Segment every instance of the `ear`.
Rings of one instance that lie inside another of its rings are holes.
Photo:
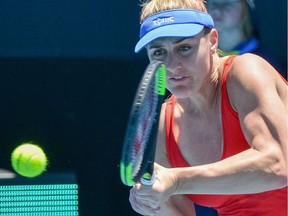
[[[215,52],[216,50],[217,52],[218,46],[218,33],[216,29],[214,28],[212,29],[211,30],[209,36],[210,34],[210,39],[209,37],[211,46],[211,51]]]

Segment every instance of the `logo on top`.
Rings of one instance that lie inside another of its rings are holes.
[[[153,24],[157,26],[161,25],[165,23],[174,22],[174,17],[172,16],[168,17],[158,18],[154,20],[153,19]]]

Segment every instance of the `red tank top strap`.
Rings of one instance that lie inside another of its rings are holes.
[[[230,68],[233,62],[233,61],[237,55],[232,55],[230,56],[229,56],[227,60],[226,60],[224,64],[224,68],[222,76],[222,84],[224,83],[226,83],[227,75]],[[225,91],[226,89],[226,87],[224,86],[222,85],[222,87],[225,87]]]
[[[229,111],[230,112],[237,118],[238,118],[238,115],[232,107],[230,103],[229,97],[228,94],[226,82],[227,80],[227,76],[230,68],[231,68],[233,61],[237,55],[232,55],[225,61],[224,66],[222,77],[222,84],[221,89],[222,93],[221,97],[222,105],[225,105],[225,111]],[[223,112],[223,109],[222,110]]]
[[[223,151],[221,160],[245,150],[249,148],[249,146],[243,134],[239,120],[238,114],[232,107],[230,102],[226,84],[227,78],[228,73],[233,63],[233,61],[237,55],[233,55],[228,58],[224,64],[223,74],[222,75],[221,98],[221,112],[222,118],[223,140]]]

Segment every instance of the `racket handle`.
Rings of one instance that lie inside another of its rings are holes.
[[[141,180],[140,180],[143,185],[147,185],[148,186],[153,185],[153,183],[154,183],[156,179],[156,175],[154,171],[151,177],[152,178],[143,178],[142,176]]]

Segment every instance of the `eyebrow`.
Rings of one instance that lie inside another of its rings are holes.
[[[157,48],[161,47],[161,44],[157,44],[157,42],[153,43],[149,46],[148,44],[149,49]],[[187,39],[188,38],[179,38],[181,39],[177,39],[171,43],[174,44],[181,43],[183,41]]]
[[[173,44],[176,44],[181,42],[187,39],[188,38],[181,38],[179,39],[174,41]]]

